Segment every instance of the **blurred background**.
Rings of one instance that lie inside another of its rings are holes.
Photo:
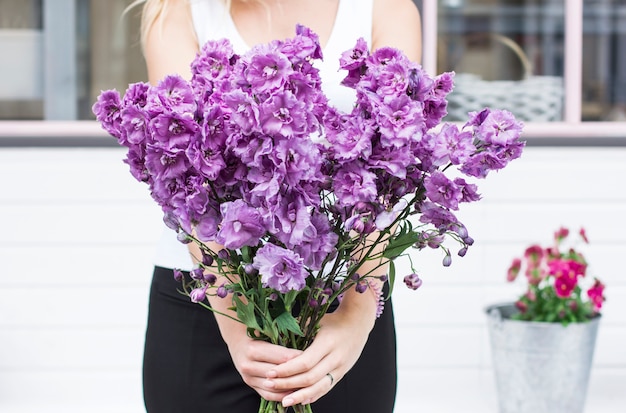
[[[393,299],[398,328],[399,374],[397,413],[432,412],[496,413],[497,405],[484,308],[492,303],[515,300],[523,286],[505,283],[507,265],[531,243],[548,243],[557,227],[586,228],[591,243],[585,250],[591,273],[607,283],[607,300],[597,342],[586,410],[591,413],[623,413],[626,398],[626,274],[620,266],[626,243],[626,0],[422,0],[416,2],[424,19],[424,67],[431,73],[455,70],[458,84],[451,96],[448,120],[462,122],[467,112],[486,105],[510,109],[525,122],[528,146],[522,158],[478,185],[484,200],[461,211],[459,215],[476,241],[465,258],[455,258],[451,267],[443,268],[439,251],[415,254],[412,259],[425,284],[416,292],[398,285]],[[144,187],[133,180],[122,162],[124,151],[94,122],[90,107],[102,89],[125,90],[129,83],[147,80],[139,40],[139,9],[124,13],[128,0],[0,0],[0,412],[75,412],[142,412],[141,364],[148,292],[155,244],[161,231],[161,215]],[[407,261],[399,260],[398,275],[411,271]]]

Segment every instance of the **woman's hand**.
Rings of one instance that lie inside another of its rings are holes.
[[[302,351],[288,348],[257,340],[254,340],[245,335],[245,329],[243,337],[236,337],[232,332],[227,343],[231,357],[237,370],[245,383],[256,391],[263,398],[270,401],[281,401],[293,390],[289,389],[276,389],[270,386],[265,386],[266,378],[266,373],[276,368],[281,364],[286,362],[302,354]]]
[[[286,407],[297,404],[309,404],[314,402],[330,391],[333,386],[350,370],[359,358],[368,338],[369,333],[373,327],[376,309],[376,302],[368,290],[363,295],[352,290],[347,292],[339,308],[333,313],[326,314],[320,324],[320,329],[311,346],[300,355],[267,371],[267,379],[261,384],[264,389],[272,389],[275,394],[286,393],[281,403]]]

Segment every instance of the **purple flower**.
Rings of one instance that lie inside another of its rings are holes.
[[[151,125],[155,140],[158,145],[169,150],[184,150],[189,144],[200,129],[192,114],[187,113],[179,114],[175,112],[171,114],[160,114],[151,120]]]
[[[229,291],[228,290],[225,286],[225,284],[223,284],[219,286],[216,291],[216,295],[220,298],[224,298],[228,295]]]
[[[447,208],[454,210],[458,210],[458,205],[462,198],[463,194],[457,184],[449,179],[442,172],[435,172],[425,179],[424,185],[427,197],[432,201]]]
[[[202,301],[206,298],[206,289],[203,287],[199,288],[196,288],[192,290],[189,294],[191,301],[195,303],[198,303]]]
[[[406,207],[408,203],[405,199],[400,199],[400,201],[389,211],[386,210],[382,212],[378,213],[375,221],[376,227],[379,231],[384,230],[390,226],[398,216]]]
[[[256,255],[253,260],[254,267],[259,270],[263,285],[274,289],[281,293],[286,293],[292,290],[299,291],[305,287],[307,274],[303,264],[303,259],[296,253],[290,250],[283,248],[271,243],[268,243],[258,250]]]
[[[245,78],[253,89],[260,93],[275,91],[282,87],[286,82],[292,71],[290,62],[284,54],[278,53],[270,46],[260,46],[254,49],[254,53],[243,58],[250,59],[244,73]]]
[[[150,84],[143,82],[137,82],[139,83],[130,84],[127,89],[124,95],[123,99],[123,103],[125,107],[133,106],[139,109],[143,108],[147,105],[147,100],[150,88]]]
[[[222,98],[225,107],[229,109],[231,114],[231,122],[244,134],[250,134],[254,132],[260,132],[260,128],[259,109],[258,105],[250,95],[238,89],[237,89],[224,95]]]
[[[191,65],[192,72],[193,76],[192,81],[199,79],[220,79],[226,77],[231,73],[233,60],[235,56],[231,43],[225,38],[220,40],[210,40],[203,46],[201,51],[194,60]]]
[[[179,150],[172,151],[154,146],[146,155],[145,160],[146,167],[152,176],[156,177],[162,186],[169,186],[170,182],[164,181],[170,179],[177,179],[183,176],[190,166],[189,161],[185,153]]]
[[[464,179],[460,178],[454,178],[454,184],[461,190],[462,196],[459,202],[474,202],[480,200],[481,198],[480,194],[478,194],[477,189],[478,189],[476,185],[467,183]]]
[[[294,247],[294,251],[303,258],[305,266],[313,270],[317,270],[321,269],[323,261],[327,259],[333,259],[336,254],[336,245],[339,238],[337,234],[332,231],[328,217],[324,214],[318,212],[312,214],[310,218],[310,223],[303,232],[303,236],[300,244]]]
[[[372,149],[372,140],[374,133],[372,122],[368,121],[361,117],[357,117],[339,113],[336,109],[332,108],[326,113],[324,119],[326,138],[330,144],[329,153],[336,159],[342,161],[349,161],[361,158],[367,159],[371,155]]]
[[[453,213],[446,209],[431,202],[425,201],[421,206],[421,211],[420,222],[433,225],[436,228],[440,230],[446,230],[458,225],[458,220]]]
[[[299,63],[308,59],[322,59],[323,55],[318,35],[308,28],[299,24],[296,27],[296,35],[294,38],[285,40],[280,47],[281,52],[288,56],[293,61]]]
[[[455,124],[445,124],[439,133],[434,135],[432,155],[433,156],[435,165],[440,166],[444,165],[449,162],[454,165],[458,165],[466,162],[476,149],[472,142],[473,138],[470,132],[460,132]]]
[[[518,139],[522,130],[522,123],[515,120],[514,116],[509,112],[505,110],[493,110],[485,118],[478,128],[477,132],[485,142],[500,145],[507,145]]]
[[[423,102],[433,89],[435,82],[420,66],[409,69],[408,77],[407,94],[411,99]]]
[[[179,282],[182,281],[183,277],[183,272],[179,269],[173,269],[173,275],[175,280]]]
[[[123,109],[121,113],[121,120],[122,118],[121,126],[124,132],[123,135],[128,145],[126,146],[135,145],[142,145],[149,136],[148,127],[150,120],[146,111],[135,106],[128,106]]]
[[[404,277],[404,282],[408,288],[413,289],[411,290],[416,290],[422,285],[422,281],[416,273],[411,274]]]
[[[237,249],[246,246],[256,246],[265,232],[265,228],[260,214],[256,209],[249,206],[242,200],[237,200],[233,202],[228,202],[221,205],[221,211],[223,218],[220,229],[216,236],[216,241],[229,249]]]
[[[195,229],[197,238],[204,242],[216,240],[215,239],[218,230],[218,226],[220,218],[219,213],[212,207],[208,208],[206,213],[199,216],[195,216],[193,220],[194,223],[193,228]]]
[[[194,113],[196,108],[196,105],[191,85],[178,75],[168,75],[153,88],[147,99],[146,109],[152,113]]]
[[[121,116],[122,104],[119,92],[113,89],[114,90],[103,91],[98,97],[92,108],[92,110],[96,117],[106,131],[120,141],[123,145],[125,141],[121,128]]]
[[[275,95],[259,106],[259,115],[261,131],[266,134],[271,135],[281,135],[285,137],[289,137],[302,134],[308,132],[306,112],[304,104],[300,101],[291,93],[281,93]]]
[[[366,42],[363,38],[359,38],[354,48],[343,53],[340,58],[340,68],[348,71],[348,74],[341,84],[348,87],[353,87],[357,84],[361,77],[361,72],[366,60],[369,56],[369,48]]]
[[[275,236],[288,248],[292,248],[302,243],[304,236],[304,232],[311,224],[311,217],[309,212],[301,197],[296,196],[294,194],[290,197],[285,197],[279,205],[275,213],[275,225],[277,229]]]
[[[480,178],[485,178],[490,171],[501,169],[507,164],[495,154],[491,152],[485,151],[473,155],[462,165],[460,169],[464,174]]]
[[[418,102],[412,101],[405,95],[388,100],[384,105],[379,105],[379,110],[377,114],[377,123],[379,126],[381,135],[380,144],[383,148],[391,147],[400,148],[408,144],[411,138],[418,134],[419,131],[423,129],[423,122],[422,105]]]
[[[367,171],[364,167],[360,166],[356,163],[351,163],[344,166],[336,172],[333,183],[336,196],[340,204],[346,206],[353,205],[360,201],[367,202],[373,201],[377,195],[375,182],[376,176],[371,172]]]

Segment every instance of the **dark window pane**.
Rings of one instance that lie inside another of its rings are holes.
[[[584,4],[583,49],[583,89],[582,116],[583,120],[596,121],[626,121],[626,0],[586,0]]]
[[[464,120],[468,111],[480,110],[486,106],[510,110],[522,121],[562,121],[563,97],[564,27],[565,15],[563,0],[544,1],[522,0],[444,0],[439,3],[439,18],[438,71],[456,71],[456,89],[450,94],[449,115],[446,120]]]

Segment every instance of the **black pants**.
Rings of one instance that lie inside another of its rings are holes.
[[[172,270],[156,267],[154,273],[150,294],[149,314],[146,335],[143,371],[144,401],[148,413],[257,413],[261,397],[244,383],[234,366],[226,345],[221,337],[214,314],[177,292],[181,285],[174,280]],[[389,300],[382,316],[378,319],[360,358],[348,374],[325,396],[313,405],[313,413],[392,413],[394,405],[396,392],[396,343],[392,306]]]

